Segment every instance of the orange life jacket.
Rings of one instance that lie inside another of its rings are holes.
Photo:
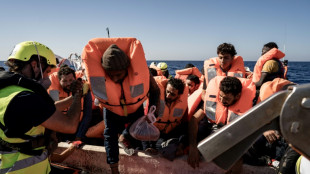
[[[278,59],[278,60],[282,59],[285,55],[285,54],[276,48],[273,48],[266,53],[260,57],[255,65],[253,73],[253,77],[252,80],[254,83],[259,81],[261,77],[261,72],[263,67],[266,62],[267,61],[273,59]]]
[[[218,61],[217,57],[211,58],[205,61],[204,64],[204,73],[207,86],[211,79],[212,79],[216,76],[224,76],[241,77],[245,77],[245,71],[243,59],[241,56],[235,56],[232,62],[231,67],[228,71],[229,72],[223,72],[220,66],[220,62]]]
[[[54,68],[53,69],[52,67],[51,72],[48,73],[49,76],[54,73],[59,71],[60,68],[58,67]]]
[[[63,90],[63,89],[60,84],[58,77],[58,72],[55,72],[49,76],[49,78],[51,82],[51,86],[47,90],[49,94],[50,94],[54,101],[56,101],[64,99],[72,95],[71,91],[69,94]],[[83,116],[83,99],[81,99],[81,111],[80,120],[82,120]],[[66,111],[70,108],[68,107],[67,109],[62,112],[68,112]],[[80,73],[77,73],[76,71],[76,75]],[[55,97],[56,95],[56,99]]]
[[[198,106],[202,99],[201,97],[202,93],[202,84],[200,88],[199,88],[195,91],[189,96],[188,97],[188,113],[187,120],[189,121],[194,114]]]
[[[273,94],[281,90],[282,90],[283,87],[290,84],[294,84],[293,82],[286,80],[282,78],[276,78],[272,81],[265,82],[262,86],[261,85],[259,97],[257,103],[258,103],[266,99],[272,95]]]
[[[192,68],[188,68],[180,70],[176,70],[175,73],[175,75],[176,73],[175,78],[183,79],[181,80],[185,81],[189,74],[190,75],[195,75],[199,78],[200,78],[202,74],[201,73],[197,67],[190,67]]]
[[[160,131],[167,134],[168,133],[181,123],[181,121],[186,111],[187,107],[188,90],[186,86],[185,86],[183,94],[181,94],[177,100],[172,103],[170,107],[167,106],[165,102],[165,92],[168,80],[170,80],[166,78],[162,78],[161,76],[158,76],[154,77],[154,78],[160,90],[160,103],[158,115],[156,122],[154,124]]]
[[[99,107],[101,108],[105,107],[110,111],[118,115],[123,116],[133,113],[143,104],[143,101],[147,99],[147,95],[149,91],[150,76],[143,49],[140,41],[134,38],[96,38],[89,41],[87,45],[83,48],[82,58],[85,65],[85,70],[88,81],[89,81],[92,92],[99,101]],[[122,84],[113,82],[102,67],[101,62],[102,57],[105,51],[111,44],[115,44],[126,53],[129,58],[131,63],[127,70],[128,74],[123,81]],[[122,92],[124,97],[121,100]]]
[[[219,99],[219,92],[220,82],[226,77],[222,76],[217,76],[209,82],[209,84],[207,88],[204,103],[204,111],[207,116],[211,122],[218,124],[220,123],[225,125],[226,124],[230,122],[238,116],[242,115],[253,106],[253,100],[255,96],[256,92],[256,88],[254,83],[249,79],[241,78],[237,78],[241,81],[242,85],[242,89],[240,98],[237,102],[232,105],[228,107],[223,106]]]

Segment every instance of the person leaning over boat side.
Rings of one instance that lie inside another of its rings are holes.
[[[1,105],[0,112],[0,148],[1,158],[0,173],[50,173],[50,167],[47,149],[51,140],[48,136],[47,129],[64,133],[74,133],[78,127],[81,103],[80,103],[82,92],[82,82],[76,81],[72,84],[74,100],[66,117],[62,112],[57,111],[53,101],[48,94],[46,90],[49,84],[48,74],[56,64],[55,54],[47,47],[40,43],[32,41],[28,41],[17,44],[6,62],[10,72],[0,72],[0,101]],[[44,89],[43,85],[46,85]]]
[[[66,113],[73,101],[72,91],[71,88],[71,84],[76,81],[77,77],[82,76],[80,72],[76,72],[66,64],[60,66],[58,72],[54,72],[53,74],[49,75],[51,81],[51,85],[48,89],[48,92],[55,102],[56,109],[65,113]],[[83,83],[83,96],[81,101],[82,105],[81,120],[80,124],[75,136],[75,140],[80,140],[85,137],[86,132],[89,126],[90,122],[92,118],[92,97],[90,91],[88,88],[87,83]],[[67,135],[62,134],[61,138],[68,138],[71,140]],[[61,139],[61,141],[66,141],[66,139]]]
[[[183,153],[183,147],[188,143],[185,139],[186,129],[187,126],[184,120],[186,117],[187,106],[188,90],[184,83],[181,79],[172,78],[168,79],[163,76],[156,76],[155,79],[158,86],[160,90],[160,103],[158,116],[156,122],[153,124],[160,130],[160,138],[156,141],[150,142],[142,141],[143,149],[147,152],[153,153],[159,150],[162,152],[162,155],[170,160],[173,160],[175,156]],[[173,145],[171,144],[168,148],[168,142],[166,146],[162,147],[162,143],[170,139],[174,139],[178,141]],[[169,147],[174,146],[171,148]]]
[[[267,81],[271,81],[274,79],[278,77],[280,78],[284,78],[284,68],[282,62],[279,60],[282,59],[285,55],[285,54],[279,50],[277,44],[274,42],[269,42],[263,46],[261,56],[257,61],[254,68],[252,80],[255,84],[258,90],[262,85],[263,83]]]
[[[141,43],[134,38],[96,38],[89,41],[87,45],[85,46],[82,54],[82,58],[85,63],[85,69],[90,83],[91,89],[98,102],[100,108],[106,108],[106,111],[104,115],[105,126],[104,135],[105,140],[104,142],[107,155],[107,162],[110,166],[112,173],[119,173],[118,166],[119,157],[118,138],[118,133],[122,134],[119,139],[121,145],[128,146],[127,142],[134,142],[129,133],[129,129],[131,124],[144,115],[143,103],[148,97],[150,101],[150,106],[154,105],[157,106],[159,101],[159,90],[154,79],[150,74],[148,68]],[[129,123],[129,125],[125,128],[125,124]]]
[[[210,81],[206,91],[204,102],[204,109],[199,109],[191,118],[189,125],[189,147],[188,164],[194,168],[199,167],[200,155],[197,146],[197,142],[208,136],[215,131],[221,127],[227,124],[237,117],[244,113],[252,107],[252,101],[255,96],[255,85],[250,79],[231,77],[217,76]]]

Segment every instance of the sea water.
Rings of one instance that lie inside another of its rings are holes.
[[[288,65],[288,72],[287,76],[289,80],[295,83],[300,84],[310,83],[310,62],[290,62],[289,60]],[[174,61],[170,60],[164,61],[155,61],[150,60],[146,62],[149,66],[152,62],[160,63],[158,62],[166,62],[168,66],[169,73],[173,76],[175,75],[175,70],[185,69],[184,68],[186,64],[191,63],[197,67],[200,71],[203,67],[203,65],[204,61]],[[253,71],[256,61],[245,61],[245,66],[250,68],[251,71]],[[4,61],[0,61],[0,66],[5,67],[6,71],[8,68],[5,66]]]

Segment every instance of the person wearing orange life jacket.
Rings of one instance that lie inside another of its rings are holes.
[[[281,136],[280,131],[275,129],[266,130],[251,147],[245,154],[243,158],[244,163],[251,165],[257,165],[255,166],[264,165],[266,166],[271,164],[272,159],[279,161],[283,157],[285,150],[288,146]],[[263,84],[260,89],[257,104],[265,100],[273,94],[282,90],[286,90],[290,86],[296,84],[294,83],[282,78],[276,78],[271,81],[268,81]],[[286,171],[289,165],[287,162]],[[291,151],[288,152],[291,153]],[[292,160],[292,158],[289,159]]]
[[[76,72],[67,65],[62,65],[59,70],[59,71],[52,74],[49,77],[51,81],[51,85],[48,90],[48,92],[55,102],[56,108],[60,111],[66,113],[73,101],[73,98],[71,90],[71,84],[78,78],[82,76],[81,72]],[[75,139],[80,140],[85,137],[86,132],[90,124],[92,117],[92,97],[90,92],[88,89],[88,84],[84,82],[83,87],[83,97],[81,102],[82,104],[82,109],[80,118],[80,122],[78,130],[77,130]],[[66,141],[67,139],[72,140],[70,136],[66,135],[62,135],[62,138],[66,138],[61,141]]]
[[[161,95],[160,99],[160,103],[158,116],[156,121],[154,124],[161,132],[159,140],[156,142],[143,142],[143,149],[147,151],[153,151],[149,148],[155,148],[158,150],[165,151],[165,149],[161,147],[162,143],[172,138],[180,139],[179,145],[180,151],[186,142],[184,138],[179,137],[184,137],[186,124],[183,119],[186,118],[187,102],[188,94],[188,90],[184,83],[181,79],[172,78],[168,79],[163,76],[156,76],[155,79],[160,90]],[[168,159],[173,159],[177,152],[175,151],[178,149],[173,149],[173,152],[168,152],[174,156]]]
[[[47,150],[48,146],[51,142],[47,134],[47,129],[64,133],[73,133],[77,128],[79,121],[80,106],[82,83],[77,81],[73,83],[73,89],[74,101],[69,110],[67,116],[56,109],[54,102],[50,97],[42,84],[50,84],[43,81],[49,81],[48,74],[52,68],[56,66],[56,61],[54,53],[46,46],[40,43],[32,41],[28,41],[17,44],[8,59],[7,64],[11,72],[0,72],[0,101],[1,105],[0,112],[0,139],[1,143],[0,148],[1,161],[0,168],[0,173],[50,173],[50,165],[48,159],[48,154]]]
[[[189,75],[186,80],[186,85],[187,85],[189,90],[188,103],[188,114],[187,121],[189,121],[191,116],[196,112],[199,105],[203,103],[201,99],[202,89],[203,88],[199,88],[200,86],[200,82],[199,78],[195,75]]]
[[[279,60],[282,59],[285,55],[285,54],[279,50],[277,44],[273,42],[269,42],[263,46],[262,53],[261,57],[260,57],[255,65],[253,73],[252,81],[254,82],[258,90],[262,85],[263,83],[267,81],[271,81],[275,78],[280,77],[280,78],[284,78],[284,70],[282,62]]]
[[[218,57],[211,58],[207,60],[205,60],[204,65],[204,71],[205,81],[206,85],[208,85],[209,81],[215,77],[216,76],[228,76],[241,77],[245,77],[245,72],[243,58],[240,56],[236,56],[237,53],[233,45],[228,43],[223,43],[217,47],[217,51]]]
[[[229,123],[234,119],[239,116],[244,114],[248,110],[252,107],[255,94],[255,85],[250,79],[231,77],[217,76],[210,81],[207,89],[204,101],[204,109],[200,108],[191,118],[189,125],[189,147],[188,164],[195,168],[199,166],[199,161],[200,157],[199,152],[197,148],[197,142],[209,135],[215,130],[220,127]],[[199,124],[203,123],[203,125]]]
[[[243,59],[241,56],[236,56],[237,53],[234,46],[232,44],[226,43],[222,43],[224,44],[220,44],[217,48],[217,53],[218,57],[211,58],[207,60],[204,61],[204,77],[203,86],[202,99],[204,98],[205,91],[210,80],[214,78],[216,76],[228,76],[241,77],[245,77],[245,71]]]
[[[84,62],[87,79],[89,79],[90,87],[100,108],[106,108],[106,112],[104,114],[105,128],[104,133],[104,142],[107,155],[107,162],[110,166],[112,173],[119,173],[118,166],[119,157],[118,139],[122,146],[125,146],[125,150],[129,148],[134,143],[134,139],[130,136],[129,131],[131,124],[144,115],[143,103],[148,97],[150,102],[150,106],[154,105],[157,106],[159,101],[159,90],[153,77],[150,75],[144,54],[141,42],[134,38],[96,38],[91,40],[90,40],[83,50],[82,55],[83,62]],[[125,124],[129,123],[127,127],[125,129]],[[118,134],[122,135],[118,138]],[[130,141],[130,144],[125,143]]]
[[[189,65],[188,63],[185,67],[185,69],[180,70],[176,70],[175,73],[175,75],[176,73],[175,78],[179,78],[185,81],[189,75],[195,75],[199,78],[200,78],[202,74],[201,73],[198,68],[194,66],[195,65],[189,63]]]

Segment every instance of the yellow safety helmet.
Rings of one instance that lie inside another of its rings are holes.
[[[164,71],[167,70],[168,66],[165,62],[161,62],[157,64],[157,67]]]
[[[52,51],[51,49],[50,49],[46,46],[38,42],[32,41],[27,41],[19,43],[15,46],[12,52],[8,58],[8,60],[13,59],[15,59],[23,61],[27,61],[34,55],[38,55],[38,54],[46,59],[48,65],[52,66],[56,66],[56,59],[55,55]]]

